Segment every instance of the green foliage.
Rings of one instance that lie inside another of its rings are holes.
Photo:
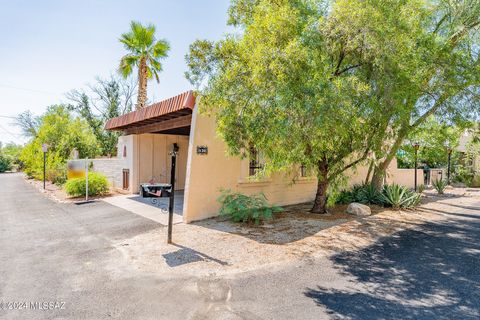
[[[383,187],[382,196],[384,205],[389,206],[395,209],[404,208],[411,208],[416,206],[420,203],[421,199],[421,195],[412,191],[406,187],[395,184],[387,185]]]
[[[473,180],[475,175],[474,171],[467,167],[463,165],[459,165],[455,167],[453,178],[453,182],[462,183],[466,185],[467,186],[472,186]]]
[[[138,68],[138,82],[137,109],[145,107],[147,98],[147,84],[148,80],[154,77],[158,83],[159,79],[158,73],[162,71],[163,67],[160,61],[168,56],[168,52],[170,47],[166,40],[157,40],[155,37],[155,26],[150,24],[145,26],[138,22],[132,21],[130,27],[130,31],[121,35],[120,41],[129,53],[121,58],[119,69],[120,74],[125,78],[131,75],[134,69]]]
[[[88,192],[89,196],[102,195],[108,193],[109,190],[107,178],[102,174],[95,172],[88,172]],[[64,188],[67,194],[71,196],[85,196],[86,192],[86,181],[85,177],[79,178],[70,179],[65,183]]]
[[[425,191],[426,187],[424,184],[420,184],[419,186],[418,184],[418,193],[421,194]]]
[[[1,173],[12,170],[12,162],[10,157],[0,152],[0,173]]]
[[[453,1],[418,1],[376,0],[363,2],[360,6],[358,0],[337,0],[332,13],[338,16],[333,27],[336,38],[345,39],[344,48],[348,48],[347,53],[361,53],[360,62],[363,67],[356,69],[358,77],[368,77],[372,85],[372,98],[379,103],[372,113],[378,120],[379,134],[383,135],[384,143],[374,148],[376,162],[374,182],[378,183],[382,180],[389,165],[411,132],[423,125],[432,114],[449,124],[471,120],[478,116],[478,104],[480,81],[480,61],[478,53],[480,42],[479,30],[480,20],[480,6],[478,0]],[[441,157],[439,152],[435,151],[436,155],[424,154],[426,161],[437,162]]]
[[[262,221],[272,219],[274,213],[284,211],[281,207],[269,205],[266,198],[263,193],[249,196],[239,193],[235,193],[230,190],[222,190],[221,195],[218,199],[218,201],[221,205],[220,214],[223,215],[228,216],[235,222],[254,222],[257,224]]]
[[[438,194],[444,194],[444,192],[447,186],[447,184],[446,180],[440,179],[432,182],[433,187],[434,187]]]
[[[0,148],[0,153],[2,153],[5,157],[9,158],[13,169],[17,170],[22,169],[22,163],[19,158],[23,147],[14,143],[9,143],[4,146],[4,147]]]
[[[65,106],[61,105],[48,107],[47,111],[40,119],[40,124],[37,135],[21,150],[20,159],[24,166],[24,172],[30,177],[37,179],[43,179],[43,159],[42,144],[45,143],[49,145],[47,156],[47,179],[55,183],[61,183],[65,181],[66,177],[66,161],[69,157],[73,149],[78,149],[80,158],[92,158],[96,156],[99,150],[97,141],[91,129],[85,121],[72,116]]]
[[[341,191],[337,199],[337,203],[342,204],[348,204],[352,202],[357,202],[365,204],[372,204],[383,205],[383,199],[381,193],[371,184],[362,184],[360,185],[354,185],[351,190],[345,190]]]
[[[414,168],[415,149],[411,142],[418,142],[420,146],[418,152],[418,160],[419,166],[423,164],[431,168],[437,168],[446,167],[448,162],[448,156],[446,144],[454,150],[458,145],[460,136],[465,129],[461,126],[453,126],[449,123],[444,123],[432,116],[423,124],[409,134],[408,137],[409,143],[404,144],[397,154],[398,164],[399,168]],[[458,154],[454,151],[452,155],[452,163],[457,163]]]
[[[396,208],[410,208],[419,204],[421,197],[420,193],[416,193],[405,187],[395,184],[385,186],[381,192],[376,189],[372,184],[364,184],[360,185],[355,185],[349,190],[342,190],[337,198],[337,203],[342,204],[348,204],[353,202],[357,202],[365,204],[373,204],[393,207]]]
[[[89,86],[91,91],[75,90],[68,93],[67,98],[72,102],[68,106],[69,110],[74,111],[89,124],[99,143],[99,154],[103,156],[115,156],[117,152],[117,146],[118,138],[121,133],[112,131],[108,131],[104,129],[106,122],[110,119],[122,115],[131,111],[133,105],[132,101],[136,87],[135,83],[112,76],[108,79],[97,78],[95,84]]]
[[[159,81],[158,72],[162,71],[162,66],[159,60],[167,57],[170,46],[166,40],[156,40],[155,35],[156,27],[151,24],[145,26],[138,22],[132,21],[130,25],[130,31],[121,35],[120,41],[130,53],[126,55],[121,59],[119,71],[126,79],[132,72],[134,67],[140,66],[141,60],[146,60],[147,74],[149,79],[155,76],[156,80]]]
[[[325,186],[319,187],[321,197],[325,199],[329,186],[334,185],[344,172],[366,159],[377,129],[371,127],[372,122],[365,107],[371,103],[369,83],[353,73],[359,63],[353,51],[341,52],[342,44],[338,42],[341,38],[331,34],[330,29],[335,23],[335,17],[330,17],[322,1],[301,1],[240,0],[232,2],[229,21],[244,32],[228,36],[217,42],[199,40],[193,43],[186,58],[190,69],[185,76],[195,85],[202,86],[200,103],[201,111],[215,116],[218,133],[224,139],[231,154],[246,155],[254,147],[262,152],[267,160],[264,168],[266,174],[279,170],[287,170],[300,162],[313,170]],[[314,208],[314,211],[325,212],[325,208]]]

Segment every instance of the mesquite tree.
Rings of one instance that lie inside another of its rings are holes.
[[[313,169],[318,179],[317,192],[312,212],[326,213],[327,190],[338,182],[344,172],[365,160],[375,142],[379,128],[370,115],[371,106],[377,103],[370,98],[370,85],[354,73],[355,69],[359,67],[358,54],[355,50],[342,47],[342,43],[331,34],[332,21],[326,1],[252,0],[232,1],[229,22],[239,30],[241,34],[229,35],[217,42],[199,40],[193,43],[186,58],[190,68],[186,75],[189,80],[198,85],[203,84],[200,89],[200,106],[202,111],[215,115],[218,133],[225,141],[231,154],[249,155],[250,150],[259,149],[267,159],[264,169],[265,173],[291,168],[296,164],[302,164]]]
[[[331,32],[337,37],[343,39],[346,47],[360,49],[358,58],[363,67],[358,69],[356,74],[370,84],[372,97],[378,102],[376,115],[383,135],[382,139],[384,143],[375,147],[375,157],[372,162],[374,169],[372,181],[377,187],[381,187],[386,170],[407,136],[427,121],[430,116],[434,115],[446,123],[452,123],[457,120],[474,120],[480,110],[479,98],[480,78],[480,62],[479,58],[480,44],[479,34],[480,18],[480,0],[451,1],[441,0],[390,1],[372,0],[367,1],[349,0],[337,0],[332,14],[337,18]]]

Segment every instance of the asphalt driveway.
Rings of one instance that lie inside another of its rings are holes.
[[[448,209],[438,213],[448,217],[445,221],[426,224],[414,230],[403,231],[379,240],[367,248],[320,259],[310,259],[220,278],[215,276],[199,278],[170,278],[157,274],[147,274],[132,266],[112,244],[157,228],[161,231],[163,227],[152,221],[102,202],[79,206],[54,203],[25,182],[19,174],[0,174],[0,319],[476,319],[480,318],[480,199],[448,203]],[[31,307],[45,302],[52,302],[41,310]]]

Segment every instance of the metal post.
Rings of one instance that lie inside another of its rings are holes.
[[[88,158],[85,161],[86,170],[85,168],[86,187],[86,200],[84,201],[88,202],[88,194],[89,190],[88,185],[88,173],[89,169]]]
[[[448,160],[447,177],[447,185],[450,185],[450,181],[451,165],[451,157],[452,149],[448,149]]]
[[[169,202],[169,208],[168,229],[168,236],[167,243],[170,244],[172,243],[172,236],[173,218],[174,200],[175,180],[176,162],[176,158],[177,152],[174,150],[171,155],[172,156],[171,161],[171,190]]]
[[[419,146],[420,146],[418,142],[416,142],[414,143],[415,155],[415,159],[414,176],[414,190],[416,193],[417,189],[417,176],[418,158],[418,152]]]
[[[414,189],[416,193],[417,190],[417,165],[418,167],[417,159],[417,155],[418,151],[416,148],[415,153],[415,164],[414,179],[415,179],[414,184]]]
[[[46,152],[43,152],[43,188],[45,191],[46,187]]]

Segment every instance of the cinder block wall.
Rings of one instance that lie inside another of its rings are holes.
[[[126,165],[126,160],[119,158],[103,158],[99,159],[95,159],[91,160],[93,164],[92,170],[96,172],[100,172],[106,176],[109,182],[111,187],[118,189],[122,189],[122,172]]]

